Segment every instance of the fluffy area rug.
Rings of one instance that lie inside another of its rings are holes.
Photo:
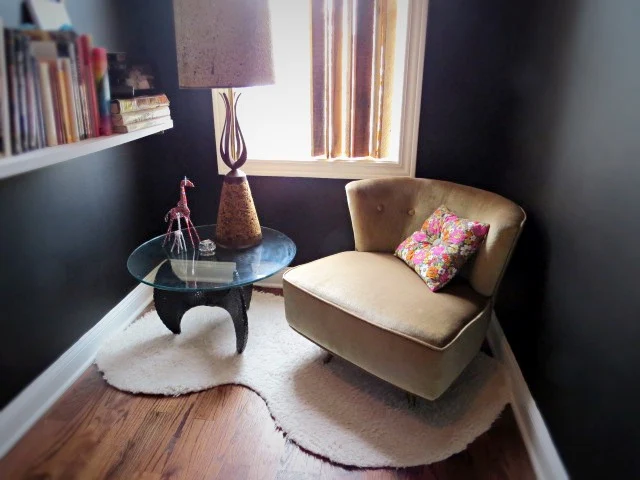
[[[155,311],[147,314],[105,342],[97,355],[96,363],[108,383],[119,389],[135,393],[178,395],[202,390],[225,384],[243,385],[257,392],[265,401],[276,423],[292,441],[307,450],[341,465],[360,467],[403,467],[426,464],[442,460],[462,450],[477,437],[487,430],[503,409],[509,398],[501,366],[489,356],[479,354],[452,387],[437,401],[418,400],[416,405],[410,407],[405,393],[337,357],[325,364],[327,353],[290,329],[285,320],[283,298],[255,291],[249,314],[249,341],[242,356],[235,353],[235,336],[231,320],[223,309],[211,307],[197,307],[187,312],[182,322],[182,334],[174,335],[161,323]]]

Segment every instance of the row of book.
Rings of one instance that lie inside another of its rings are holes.
[[[159,94],[126,99],[120,99],[112,101],[111,106],[111,114],[112,128],[115,133],[127,133],[147,128],[168,124],[171,122],[169,104],[169,100],[165,94]]]
[[[0,76],[0,157],[12,155],[46,147],[72,143],[113,133],[124,133],[160,124],[170,120],[167,97],[163,95],[151,97],[122,100],[133,104],[126,112],[120,112],[120,99],[110,105],[107,53],[104,48],[93,47],[90,35],[79,35],[70,30],[50,31],[39,30],[5,29],[0,18]],[[111,117],[112,111],[115,115],[128,114],[122,117]]]
[[[0,65],[2,98],[0,108],[0,132],[1,150],[5,155],[16,154],[40,148],[74,142],[102,135],[95,79],[95,53],[107,54],[105,50],[93,48],[90,35],[77,35],[71,31],[55,31],[4,29],[0,39]]]

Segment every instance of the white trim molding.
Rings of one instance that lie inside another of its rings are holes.
[[[426,43],[428,0],[408,0],[408,21],[406,50],[404,68],[404,77],[399,149],[398,158],[385,161],[341,159],[321,160],[310,158],[295,160],[249,159],[241,169],[248,175],[288,177],[303,177],[353,179],[376,178],[394,176],[404,176],[415,177],[425,51]],[[220,138],[225,118],[225,106],[219,95],[217,90],[212,90],[213,111],[218,171],[222,176],[231,170],[222,162],[219,148]]]
[[[93,362],[96,354],[103,340],[136,319],[151,302],[153,289],[141,283],[135,288],[94,326],[8,404],[0,413],[0,458],[2,458],[63,394]]]
[[[517,423],[530,458],[537,478],[543,480],[568,480],[569,476],[563,464],[542,416],[533,398],[514,355],[494,312],[489,328],[487,339],[495,358],[501,362],[505,368],[512,395],[512,406]]]
[[[0,179],[6,178],[49,166],[118,146],[153,134],[160,133],[173,128],[173,121],[169,120],[164,124],[128,133],[105,136],[88,139],[79,142],[44,148],[20,154],[0,158]]]

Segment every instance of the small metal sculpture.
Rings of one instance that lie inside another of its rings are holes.
[[[196,244],[194,241],[193,236],[194,234],[199,244],[200,238],[191,220],[190,216],[185,187],[196,187],[186,176],[180,183],[180,199],[177,204],[177,206],[171,209],[165,216],[164,220],[169,223],[163,244],[163,247],[165,245],[172,233],[172,228],[175,220],[178,219],[178,230],[181,232],[180,217],[184,218],[186,224],[186,228],[190,238],[193,248],[196,249]],[[180,251],[179,246],[177,251]]]
[[[182,215],[181,214],[177,214],[176,217],[178,223],[178,227],[173,233],[174,239],[171,248],[171,253],[173,253],[175,247],[177,249],[176,253],[179,254],[183,251],[186,251],[186,244],[182,230],[180,217],[181,219]]]

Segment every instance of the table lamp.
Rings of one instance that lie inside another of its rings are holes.
[[[216,243],[223,248],[246,248],[259,244],[262,239],[262,232],[246,175],[240,168],[247,160],[246,144],[236,116],[236,108],[239,96],[234,95],[233,88],[274,84],[270,16],[267,0],[173,0],[179,83],[180,88],[226,88],[228,92],[221,93],[226,107],[226,116],[220,143],[220,154],[223,161],[231,170],[225,175],[221,193],[216,232]]]

